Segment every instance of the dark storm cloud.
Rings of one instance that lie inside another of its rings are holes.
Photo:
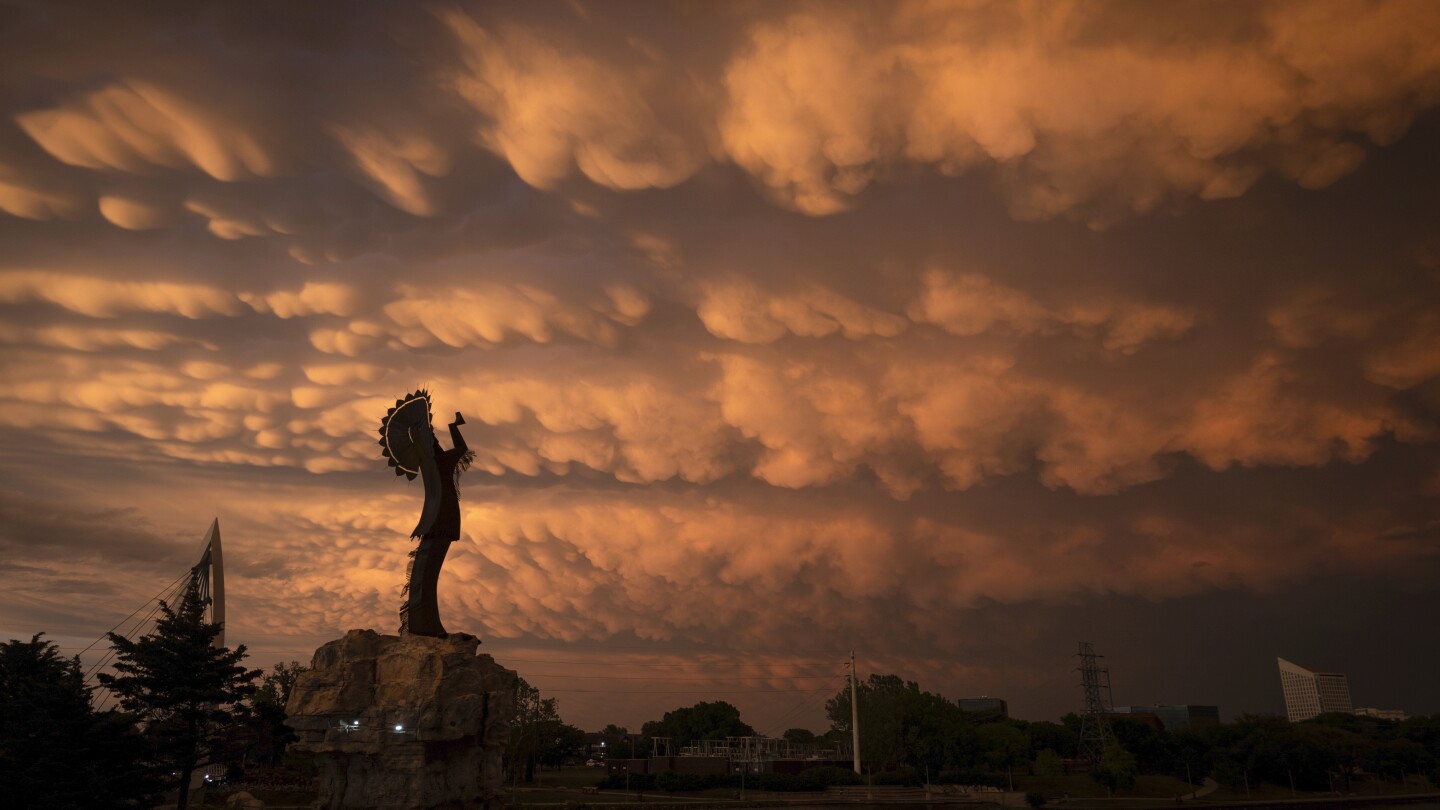
[[[1440,519],[1422,524],[1412,526],[1408,525],[1393,527],[1379,534],[1378,538],[1382,540],[1419,540],[1432,541],[1440,538]]]
[[[104,561],[108,564],[122,561],[129,566],[139,563],[153,564],[157,559],[184,559],[176,554],[175,542],[156,535],[134,509],[102,509],[6,493],[0,495],[0,547],[11,561],[52,559]],[[18,564],[14,570],[26,570]]]
[[[149,562],[174,571],[217,513],[231,545],[235,629],[291,646],[356,626],[390,626],[417,492],[385,477],[374,452],[374,422],[397,395],[423,384],[436,391],[438,415],[464,410],[477,463],[465,486],[467,539],[447,567],[446,614],[495,638],[539,647],[620,639],[682,651],[783,650],[812,635],[896,660],[925,648],[937,685],[994,692],[982,679],[1051,687],[1012,676],[1040,659],[1015,644],[969,648],[957,621],[1047,646],[1080,631],[1065,611],[1275,600],[1351,571],[1374,582],[1433,574],[1436,412],[1440,407],[1440,243],[1436,239],[1440,16],[1429,3],[1172,4],[1162,18],[1136,3],[655,6],[642,15],[576,4],[381,4],[10,5],[0,31],[0,418],[8,552],[49,600],[113,563],[133,577]],[[121,594],[86,606],[123,615],[153,588],[126,578]],[[66,611],[10,603],[2,617],[16,627]]]

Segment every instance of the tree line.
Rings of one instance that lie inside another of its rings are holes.
[[[1115,714],[1108,719],[1115,742],[1090,772],[1098,782],[1117,791],[1130,787],[1139,774],[1169,775],[1198,784],[1206,775],[1235,788],[1265,782],[1310,791],[1349,790],[1351,779],[1360,773],[1401,781],[1408,775],[1423,774],[1440,787],[1440,717],[1417,717],[1399,722],[1346,714],[1328,714],[1296,724],[1274,715],[1244,715],[1231,723],[1171,732],[1159,730],[1137,719]],[[894,675],[872,675],[858,686],[862,760],[868,769],[912,779],[1003,786],[1015,775],[1057,776],[1079,757],[1080,716],[1069,713],[1058,722],[1028,722],[991,713],[965,712],[956,703]],[[848,737],[851,729],[850,693],[845,689],[825,703],[832,734]]]
[[[295,737],[285,722],[284,706],[302,667],[296,662],[277,664],[270,673],[241,666],[247,649],[212,646],[221,626],[206,621],[197,584],[192,581],[176,607],[162,601],[154,632],[134,640],[112,633],[107,636],[117,655],[113,673],[100,673],[97,680],[118,700],[118,707],[97,712],[77,658],[62,658],[57,647],[38,633],[28,641],[12,640],[0,645],[0,793],[11,806],[69,808],[154,806],[167,792],[178,791],[177,808],[186,809],[193,774],[211,765],[224,765],[233,777],[245,762],[274,764]]]
[[[1296,724],[1272,715],[1243,715],[1234,722],[1188,730],[1163,731],[1135,718],[1115,714],[1108,718],[1114,742],[1094,766],[1079,761],[1080,716],[1069,713],[1058,722],[1018,720],[995,712],[966,712],[953,701],[893,674],[875,674],[858,683],[861,758],[867,780],[879,784],[965,784],[1012,788],[1017,777],[1053,778],[1078,769],[1114,792],[1129,789],[1139,775],[1168,775],[1198,785],[1208,775],[1229,788],[1266,783],[1308,791],[1348,791],[1358,775],[1397,781],[1422,774],[1440,788],[1440,717],[1416,717],[1400,722],[1343,714],[1329,714]],[[729,702],[715,701],[669,711],[659,720],[647,722],[634,738],[640,756],[648,754],[650,737],[669,737],[679,747],[691,741],[753,735],[754,731]],[[824,704],[830,728],[820,735],[799,727],[783,733],[791,742],[848,746],[851,739],[851,694],[844,688]],[[677,790],[706,780],[669,779]],[[645,787],[659,787],[664,780],[652,775]],[[606,737],[611,753],[629,756]]]

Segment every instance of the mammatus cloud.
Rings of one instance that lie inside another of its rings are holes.
[[[415,98],[450,95],[473,110],[470,143],[501,156],[525,182],[550,190],[574,171],[607,190],[672,188],[714,162],[738,164],[780,204],[817,217],[852,208],[867,188],[917,169],[951,175],[989,169],[1014,216],[1040,220],[1075,211],[1097,226],[1189,196],[1212,201],[1241,195],[1266,174],[1277,174],[1306,188],[1324,188],[1358,167],[1371,147],[1391,143],[1440,96],[1440,16],[1423,0],[1382,2],[1265,3],[1215,13],[1187,4],[1160,20],[1122,3],[1056,3],[1018,9],[1010,4],[782,7],[749,21],[734,13],[686,14],[678,7],[658,11],[672,25],[670,41],[612,32],[581,37],[589,12],[575,8],[542,26],[453,8],[435,13],[430,48],[454,55],[453,64],[427,54],[411,80]],[[287,103],[264,92],[243,111],[151,78],[125,77],[16,114],[13,122],[48,155],[68,166],[138,175],[192,168],[226,184],[297,173],[293,158],[276,156],[274,125],[250,126],[250,105],[280,113]],[[456,140],[428,134],[456,124],[454,109],[417,109],[409,121],[386,120],[374,110],[333,111],[327,103],[321,120],[285,124],[309,130],[298,142],[341,152],[314,164],[348,168],[360,183],[403,212],[428,218],[445,209],[433,185],[457,170]],[[74,216],[74,197],[8,180],[0,188],[5,211],[24,217]],[[100,197],[105,218],[124,228],[158,227],[168,215],[144,202],[113,194]],[[258,234],[238,220],[217,216],[208,202],[190,203],[223,239]]]
[[[893,337],[901,333],[907,325],[904,318],[863,305],[822,287],[816,286],[789,294],[774,294],[742,279],[721,279],[707,284],[696,313],[709,332],[719,337],[746,343],[770,343],[787,334],[809,337],[823,337],[837,332],[852,339],[873,336]]]
[[[49,189],[14,178],[0,165],[0,212],[16,217],[37,220],[44,220],[60,218],[76,218],[84,211],[85,206],[76,195],[63,190]]]
[[[66,286],[59,278],[7,275],[12,301],[42,296],[72,312],[110,320],[125,312],[229,320],[246,310],[278,322],[340,323],[336,335],[357,334],[369,343],[328,345],[325,326],[302,325],[319,353],[299,370],[286,362],[290,346],[238,365],[199,345],[183,363],[143,355],[121,361],[81,353],[53,357],[41,347],[162,349],[191,342],[176,334],[133,327],[11,327],[9,338],[37,348],[15,353],[5,366],[18,383],[8,398],[21,411],[50,407],[68,423],[122,428],[143,439],[202,437],[243,446],[166,446],[171,455],[327,469],[363,469],[369,459],[367,423],[382,409],[388,392],[427,379],[492,429],[478,446],[481,465],[497,474],[586,469],[634,482],[709,481],[736,472],[787,488],[825,486],[872,473],[891,494],[905,499],[929,480],[954,491],[1037,466],[1042,482],[1087,493],[1110,492],[1165,476],[1167,455],[1185,452],[1213,469],[1255,464],[1318,465],[1337,459],[1363,461],[1382,437],[1424,442],[1431,424],[1390,400],[1391,376],[1367,388],[1319,391],[1293,351],[1274,349],[1211,377],[1203,392],[1185,400],[1167,397],[1168,378],[1128,379],[1125,369],[1144,359],[1144,339],[1181,340],[1196,316],[1156,305],[1082,305],[1060,314],[975,276],[940,281],[927,275],[911,318],[871,311],[864,317],[895,332],[835,340],[839,324],[793,332],[791,340],[817,341],[788,351],[772,341],[753,350],[754,332],[710,345],[684,359],[691,371],[679,376],[661,373],[673,348],[651,347],[637,358],[577,356],[542,366],[487,370],[484,355],[515,334],[543,347],[561,333],[608,351],[624,325],[548,294],[486,284],[431,299],[403,286],[370,320],[356,319],[359,293],[345,284],[310,283],[296,291],[231,295],[209,288],[87,280]],[[1095,379],[1059,374],[1026,354],[1038,344],[1089,353]],[[434,345],[482,351],[472,363],[405,355]],[[762,312],[803,312],[787,294],[771,300],[751,291]],[[333,353],[358,357],[355,363],[323,359]],[[918,330],[938,321],[941,338]],[[371,334],[348,332],[368,323]]]
[[[321,314],[345,316],[352,314],[358,307],[360,293],[352,286],[341,283],[307,282],[297,291],[282,290],[264,294],[252,294],[242,293],[238,296],[258,312],[271,313],[282,319]]]
[[[549,188],[575,168],[598,185],[623,190],[673,186],[693,174],[704,158],[703,142],[699,142],[699,122],[682,123],[656,106],[656,97],[677,91],[667,84],[683,66],[654,61],[640,44],[627,64],[615,64],[548,40],[543,34],[509,26],[495,34],[460,11],[440,14],[462,47],[463,68],[446,77],[460,96],[491,120],[476,131],[481,144],[505,157],[520,177],[539,188]]]
[[[0,300],[14,304],[42,301],[52,303],[72,312],[94,318],[111,318],[123,312],[156,312],[172,314],[187,318],[237,314],[243,309],[235,295],[219,288],[200,284],[113,280],[92,276],[74,277],[40,271],[18,270],[0,274]]]
[[[98,201],[98,207],[101,214],[106,220],[119,227],[129,230],[151,230],[170,224],[174,218],[173,213],[164,207],[132,196],[119,194],[102,195]]]
[[[704,161],[727,160],[744,168],[781,204],[815,216],[846,210],[872,184],[916,164],[949,174],[992,167],[1014,215],[1039,220],[1079,209],[1096,224],[1180,198],[1222,199],[1241,195],[1266,173],[1277,173],[1307,188],[1322,188],[1358,167],[1369,145],[1391,143],[1440,92],[1437,16],[1424,3],[1395,2],[1374,6],[1353,3],[1265,4],[1237,10],[1221,22],[1197,6],[1176,10],[1174,21],[1143,17],[1127,4],[1048,4],[1020,9],[1008,4],[787,7],[738,27],[722,14],[724,59],[686,59],[683,36],[700,37],[692,18],[676,17],[681,42],[576,42],[564,31],[485,23],[455,11],[441,15],[462,47],[466,68],[452,76],[457,92],[485,115],[479,141],[506,158],[525,181],[546,189],[574,170],[602,186],[618,189],[669,187],[693,175]]]
[[[1385,144],[1399,136],[1414,113],[1435,102],[1440,54],[1432,37],[1440,23],[1424,4],[1274,4],[1249,8],[1249,35],[1197,25],[1182,38],[1164,22],[1150,29],[1124,4],[1061,4],[1019,8],[1007,4],[919,5],[849,14],[802,12],[751,28],[749,46],[725,70],[729,102],[720,126],[728,154],[767,185],[777,198],[809,214],[828,214],[847,207],[874,179],[905,163],[923,163],[953,174],[980,165],[997,166],[1013,212],[1023,218],[1046,218],[1093,202],[1143,212],[1177,195],[1216,199],[1242,195],[1263,173],[1276,171],[1311,189],[1326,186],[1355,168],[1365,156],[1357,138]],[[1363,32],[1351,37],[1354,19],[1362,19]],[[1325,43],[1344,39],[1347,47],[1331,50]]]
[[[971,336],[997,330],[1024,335],[1051,332],[1064,328],[1099,334],[1101,344],[1105,349],[1130,354],[1154,339],[1174,340],[1183,336],[1195,324],[1195,311],[1175,307],[1120,301],[1071,301],[1059,312],[1046,307],[1025,294],[996,283],[987,277],[975,274],[952,274],[932,269],[923,276],[924,294],[910,307],[910,317],[917,322],[934,324],[954,335]]]
[[[48,153],[65,164],[99,170],[112,169],[139,174],[160,167],[196,167],[217,180],[231,181],[274,173],[273,162],[243,127],[238,127],[212,106],[185,100],[164,89],[142,82],[125,82],[68,98],[61,107],[16,115],[15,122]]]
[[[351,154],[357,166],[373,183],[378,192],[389,202],[405,212],[419,216],[428,216],[437,212],[437,206],[426,191],[424,178],[447,175],[452,167],[452,160],[444,149],[418,133],[392,137],[380,131],[338,127],[333,130],[334,136]]]
[[[145,589],[160,557],[184,561],[212,515],[235,527],[239,629],[265,638],[391,625],[418,493],[386,476],[373,439],[377,420],[400,393],[428,386],[440,417],[462,410],[476,463],[463,481],[467,536],[447,566],[446,616],[514,644],[607,642],[786,651],[801,637],[860,638],[895,655],[934,650],[923,671],[949,679],[967,643],[956,624],[984,616],[1017,639],[1044,634],[1002,621],[1034,608],[1274,594],[1334,575],[1399,579],[1430,573],[1440,346],[1438,246],[1424,196],[1440,172],[1426,148],[1440,96],[1440,15],[1426,2],[1173,4],[1157,15],[1125,3],[978,4],[656,6],[642,16],[597,6],[459,5],[421,12],[380,4],[344,21],[270,16],[136,17],[122,43],[102,17],[26,18],[24,42],[0,33],[0,380],[5,565],[26,574],[25,602],[0,602],[0,618],[17,626],[40,614],[74,628]],[[121,570],[117,592],[70,598],[71,583]],[[48,545],[34,514],[62,514]],[[964,672],[1013,672],[996,659]]]
[[[424,346],[436,341],[454,347],[502,343],[511,332],[538,343],[549,343],[558,332],[600,344],[613,346],[617,339],[615,326],[598,313],[569,305],[548,292],[523,285],[515,287],[483,285],[476,288],[453,289],[432,297],[412,287],[401,286],[400,299],[385,306],[384,313],[400,329],[399,340],[409,346]]]

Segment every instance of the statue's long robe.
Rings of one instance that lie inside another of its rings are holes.
[[[418,635],[444,637],[446,632],[439,619],[437,588],[438,579],[449,545],[460,538],[460,515],[455,478],[456,468],[469,448],[455,423],[449,426],[453,447],[446,452],[435,442],[435,485],[427,486],[427,499],[438,496],[438,507],[432,524],[424,529],[411,567],[402,630]]]

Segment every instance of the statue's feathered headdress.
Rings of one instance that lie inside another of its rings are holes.
[[[422,464],[433,449],[433,419],[428,391],[420,389],[397,401],[383,418],[379,430],[383,456],[387,459],[388,465],[394,468],[396,476],[404,475],[410,480],[414,480],[421,472]]]
[[[393,467],[397,476],[404,475],[411,481],[420,476],[425,489],[425,501],[420,519],[412,533],[414,537],[422,536],[431,529],[438,515],[441,496],[439,474],[436,459],[431,404],[428,392],[422,388],[395,402],[382,419],[379,443],[389,466]]]

